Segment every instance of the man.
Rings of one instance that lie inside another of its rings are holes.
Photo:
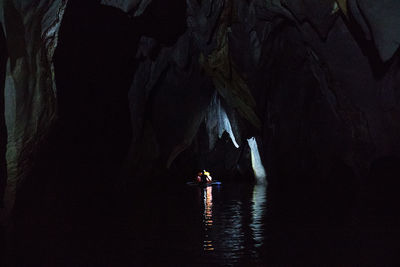
[[[196,181],[199,183],[203,182],[202,181],[202,174],[203,176],[202,172],[199,172],[196,178]]]
[[[212,176],[211,178],[210,173],[205,170],[204,169],[204,173],[203,171],[205,179],[207,183],[211,183],[212,181]]]

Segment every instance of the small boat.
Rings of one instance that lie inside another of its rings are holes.
[[[214,185],[219,185],[222,183],[219,181],[213,181],[211,176],[209,172],[205,170],[202,171],[197,173],[197,175],[196,179],[193,179],[197,181],[191,181],[186,183],[187,185],[194,186],[206,187]]]
[[[202,182],[198,183],[200,182],[187,182],[186,184],[190,186],[194,186],[205,187],[216,185],[221,185],[221,182],[219,181],[213,181],[211,182],[205,182],[207,183]]]

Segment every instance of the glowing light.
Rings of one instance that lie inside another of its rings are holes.
[[[261,184],[266,183],[266,172],[261,160],[261,158],[259,152],[257,143],[255,138],[253,137],[247,140],[248,144],[251,150],[251,158],[252,166],[255,177],[258,184]]]

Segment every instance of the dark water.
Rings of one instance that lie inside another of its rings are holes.
[[[143,232],[141,236],[137,235],[132,240],[133,244],[125,256],[131,259],[130,264],[140,266],[307,266],[314,265],[335,266],[343,265],[356,266],[391,264],[398,262],[399,241],[400,233],[398,225],[389,226],[380,224],[369,225],[361,218],[354,220],[352,216],[340,218],[312,215],[307,210],[313,209],[317,214],[319,210],[311,205],[305,206],[301,197],[306,198],[309,194],[300,190],[291,198],[289,207],[276,200],[272,203],[265,186],[256,186],[248,184],[233,184],[225,183],[219,186],[205,188],[176,186],[157,189],[158,195],[150,201],[146,209],[139,212],[134,223],[142,219],[145,225],[136,225],[137,229],[133,232]]]
[[[264,241],[264,228],[263,221],[266,210],[266,187],[261,185],[252,187],[250,186],[245,187],[240,190],[230,187],[208,187],[205,189],[200,189],[203,200],[202,206],[203,210],[203,247],[202,256],[198,259],[202,264],[210,263],[217,264],[234,265],[245,262],[255,264],[260,262],[259,250]],[[231,192],[224,192],[229,190]]]
[[[43,193],[41,200],[34,198],[20,207],[16,219],[13,249],[11,255],[13,266],[344,266],[391,266],[399,262],[400,240],[400,221],[384,215],[375,216],[375,220],[368,219],[372,214],[353,216],[317,216],[319,204],[304,201],[312,194],[300,189],[291,193],[286,201],[272,190],[266,191],[266,187],[242,183],[224,183],[220,186],[203,188],[187,186],[183,183],[170,184],[148,183],[141,185],[129,185],[125,193],[115,199],[106,192],[100,190],[95,194],[82,194],[79,199],[64,190],[65,186],[60,187],[60,191],[50,190],[51,194]],[[360,206],[369,208],[368,202],[361,202]]]
[[[162,198],[155,198],[153,203],[147,206],[151,209],[144,213],[146,225],[141,228],[147,233],[138,238],[141,246],[133,245],[133,250],[139,250],[141,253],[132,252],[132,264],[138,264],[178,266],[233,266],[244,265],[253,266],[261,264],[260,250],[264,243],[264,223],[267,202],[266,189],[265,185],[235,184],[224,184],[203,188],[192,186],[169,188]]]

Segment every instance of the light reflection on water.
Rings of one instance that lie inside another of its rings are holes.
[[[266,208],[267,197],[266,192],[266,185],[258,185],[225,183],[220,186],[213,186],[202,188],[196,186],[172,187],[163,190],[163,198],[157,197],[150,207],[143,207],[141,214],[147,218],[136,217],[138,223],[129,239],[132,243],[133,262],[132,266],[262,266],[264,262],[260,251],[265,249],[264,245]]]
[[[250,226],[253,232],[253,238],[255,242],[255,247],[259,247],[263,245],[264,237],[264,227],[263,220],[265,212],[266,206],[266,185],[255,185],[253,190],[252,207],[252,222]]]
[[[259,247],[263,245],[264,239],[264,224],[263,220],[265,215],[266,201],[266,189],[265,185],[256,185],[248,190],[232,190],[236,193],[231,193],[231,189],[225,187],[217,188],[209,187],[202,189],[203,203],[203,227],[204,231],[203,242],[203,249],[205,258],[201,260],[205,263],[229,265],[235,265],[243,261],[257,261],[259,257],[258,252]]]
[[[204,217],[205,235],[203,247],[205,251],[213,251],[214,249],[212,240],[209,240],[208,232],[212,229],[213,220],[212,219],[212,186],[209,186],[204,189]]]

